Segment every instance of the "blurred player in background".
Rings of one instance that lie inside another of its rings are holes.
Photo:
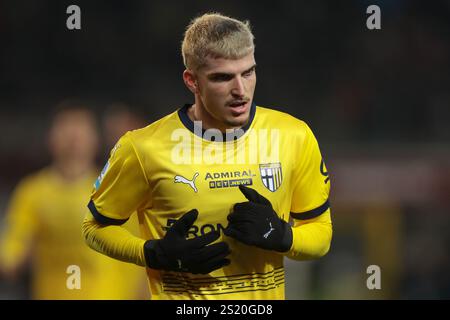
[[[284,257],[299,260],[317,259],[326,254],[330,248],[332,229],[329,201],[330,180],[316,140],[310,128],[302,121],[284,113],[258,106],[252,101],[256,84],[256,71],[253,36],[248,24],[219,14],[206,14],[193,20],[186,31],[182,46],[182,53],[186,69],[182,76],[187,87],[193,94],[195,101],[144,128],[129,132],[122,137],[111,151],[110,157],[98,179],[88,206],[90,210],[83,224],[83,231],[87,242],[93,249],[120,260],[147,267],[152,299],[285,299]],[[137,211],[144,239],[134,237],[121,226]],[[271,130],[271,135],[255,142],[255,138]],[[271,153],[274,149],[275,156],[269,158],[261,146]],[[295,225],[288,224],[291,217]]]
[[[84,215],[85,202],[90,193],[98,171],[94,164],[98,146],[98,138],[94,114],[80,103],[67,102],[61,104],[53,118],[48,137],[48,143],[52,159],[49,166],[23,179],[17,186],[12,195],[7,212],[6,223],[0,244],[0,269],[2,276],[12,280],[17,279],[26,263],[31,262],[31,291],[30,295],[32,299],[131,299],[142,298],[142,283],[145,283],[145,273],[142,268],[117,261],[99,254],[87,248],[81,235],[80,228]],[[138,221],[129,221],[135,224],[135,230]]]
[[[126,104],[118,102],[119,103],[114,103],[106,107],[101,119],[104,143],[105,155],[109,155],[109,151],[113,148],[122,135],[129,131],[143,127],[145,123],[141,116],[134,111]]]

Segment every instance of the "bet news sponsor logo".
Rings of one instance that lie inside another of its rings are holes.
[[[209,186],[211,189],[218,188],[236,187],[240,185],[244,185],[247,186],[252,185],[252,180],[250,179],[241,179],[237,180],[233,180],[211,181],[209,182]]]
[[[236,187],[240,185],[244,185],[248,186],[253,184],[253,179],[251,179],[257,175],[252,173],[250,169],[248,170],[237,171],[221,172],[207,172],[204,180],[209,181],[209,188],[213,189],[217,188],[221,188]]]

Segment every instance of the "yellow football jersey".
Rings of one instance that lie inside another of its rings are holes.
[[[67,182],[50,167],[42,170],[22,180],[15,189],[9,205],[5,229],[2,235],[0,250],[0,264],[6,269],[15,268],[25,260],[27,255],[31,254],[32,263],[31,274],[31,298],[36,299],[132,299],[149,297],[142,285],[146,280],[144,268],[120,262],[91,250],[86,246],[80,230],[85,213],[86,198],[89,197],[96,175],[92,172],[74,182]],[[130,231],[138,232],[138,223],[136,217],[127,224]]]
[[[329,177],[316,140],[312,132],[304,122],[284,113],[252,104],[249,122],[244,128],[227,134],[229,139],[221,133],[209,130],[202,130],[199,123],[193,123],[187,115],[188,105],[142,129],[129,132],[122,137],[113,149],[109,160],[98,179],[88,207],[97,221],[107,224],[120,224],[126,221],[132,212],[137,211],[144,239],[161,239],[171,225],[186,212],[194,208],[198,209],[199,215],[189,232],[189,238],[198,236],[213,230],[222,231],[227,225],[227,217],[235,203],[247,201],[237,186],[243,184],[255,189],[270,201],[281,219],[289,221],[290,216],[296,219],[309,219],[319,216],[329,209],[328,197],[330,186]],[[146,268],[153,299],[284,299],[284,281],[283,254],[246,245],[226,236],[222,232],[219,241],[227,242],[231,251],[229,257],[231,264],[206,275],[163,271]]]

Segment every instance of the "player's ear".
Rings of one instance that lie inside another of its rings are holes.
[[[191,70],[186,69],[183,73],[183,79],[185,84],[191,92],[195,94],[196,93],[198,92],[198,88],[196,76]]]

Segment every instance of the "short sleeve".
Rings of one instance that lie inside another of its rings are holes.
[[[148,189],[148,183],[143,168],[130,137],[131,133],[127,133],[119,140],[112,150],[108,161],[99,176],[94,185],[94,189],[88,207],[95,218],[99,223],[120,225],[126,222],[133,212],[135,212],[141,205],[147,201]]]
[[[291,205],[291,216],[295,219],[299,219],[303,220],[315,218],[325,212],[330,206],[329,200],[330,184],[330,178],[320,151],[318,143],[311,129],[304,123],[297,141],[298,145],[298,150],[295,156],[298,160],[293,171],[293,191]]]

